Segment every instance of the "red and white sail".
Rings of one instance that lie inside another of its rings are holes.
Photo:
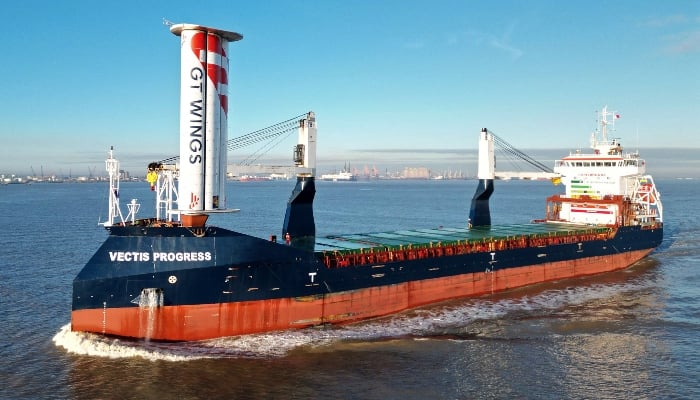
[[[190,24],[177,24],[170,27],[172,33],[181,37],[181,86],[180,109],[180,159],[178,193],[178,207],[181,212],[207,212],[225,208],[225,185],[227,157],[228,81],[228,43],[242,39],[241,34]]]

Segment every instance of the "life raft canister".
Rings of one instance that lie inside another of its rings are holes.
[[[155,190],[155,184],[158,178],[157,173],[154,171],[149,171],[146,176],[146,180],[150,183],[151,192]]]

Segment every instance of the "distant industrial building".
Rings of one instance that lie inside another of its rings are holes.
[[[408,179],[430,179],[430,170],[425,167],[405,167],[403,173],[403,178]]]

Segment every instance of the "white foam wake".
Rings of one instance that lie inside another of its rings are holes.
[[[95,356],[111,358],[126,358],[139,357],[151,360],[182,361],[203,358],[195,354],[180,353],[160,346],[157,344],[153,345],[147,342],[132,342],[85,332],[74,332],[70,330],[70,324],[65,324],[56,334],[52,339],[56,346],[65,348],[69,353],[81,355]]]

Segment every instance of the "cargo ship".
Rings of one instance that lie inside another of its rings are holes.
[[[553,178],[565,186],[565,192],[546,198],[546,214],[530,223],[492,227],[489,200],[494,190],[495,163],[494,136],[487,128],[478,132],[478,180],[465,227],[404,230],[316,237],[314,213],[317,125],[313,111],[298,119],[298,141],[292,157],[297,168],[296,183],[289,198],[280,237],[261,238],[207,224],[209,214],[237,211],[226,206],[225,189],[227,126],[228,43],[242,39],[238,33],[189,24],[176,24],[169,29],[181,39],[180,162],[149,164],[147,178],[155,195],[155,216],[137,219],[138,203],[132,199],[125,218],[120,209],[119,164],[111,149],[105,164],[110,178],[107,220],[103,223],[109,236],[73,280],[71,330],[149,340],[190,341],[328,324],[351,323],[451,299],[487,294],[543,282],[624,269],[646,256],[661,243],[663,235],[663,210],[660,195],[639,154],[624,151],[619,140],[607,138],[618,114],[603,109],[599,114],[599,126],[591,136],[591,152],[575,151],[555,162]]]

